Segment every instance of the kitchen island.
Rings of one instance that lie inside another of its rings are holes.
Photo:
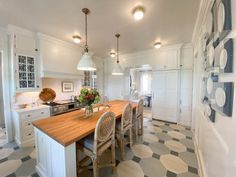
[[[35,143],[37,155],[36,154],[37,160],[36,170],[40,177],[76,177],[76,142],[94,132],[97,122],[100,117],[104,112],[111,111],[115,113],[117,120],[121,117],[124,106],[130,101],[124,100],[115,100],[106,103],[109,107],[104,107],[98,111],[94,112],[92,116],[86,118],[84,110],[79,110],[71,112],[56,116],[51,117],[33,122],[34,127],[35,131]],[[138,103],[132,103],[133,108],[135,111]]]

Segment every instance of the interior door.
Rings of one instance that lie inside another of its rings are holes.
[[[178,116],[178,86],[179,81],[178,74],[179,76],[179,71],[175,70],[170,70],[168,71],[154,71],[153,73],[152,82],[153,100],[152,105],[153,103],[152,110],[152,115],[154,119],[158,119],[166,121],[175,122],[177,122]]]

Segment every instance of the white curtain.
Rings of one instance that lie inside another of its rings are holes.
[[[140,94],[143,95],[151,94],[152,92],[152,88],[151,83],[152,79],[152,75],[151,71],[143,71],[141,72],[140,73]]]

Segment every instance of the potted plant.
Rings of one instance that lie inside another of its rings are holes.
[[[79,102],[84,105],[85,105],[85,113],[87,117],[92,115],[93,111],[93,105],[99,102],[100,100],[100,95],[98,91],[94,89],[89,89],[83,88],[82,90],[81,88],[80,94],[78,98]]]

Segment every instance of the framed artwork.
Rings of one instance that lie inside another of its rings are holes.
[[[73,92],[74,90],[74,86],[73,82],[62,82],[62,92]]]

